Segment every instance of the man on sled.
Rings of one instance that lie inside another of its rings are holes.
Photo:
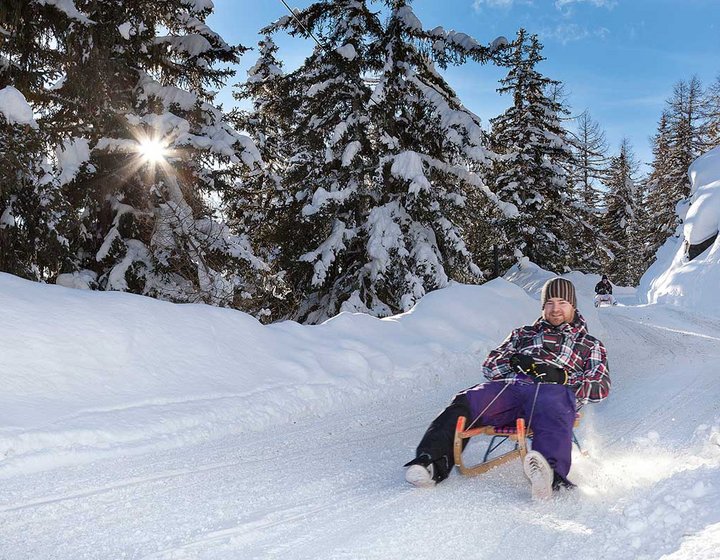
[[[546,282],[541,293],[542,316],[534,324],[515,329],[498,348],[490,352],[482,367],[484,376],[490,380],[457,394],[450,405],[431,423],[416,450],[416,458],[406,464],[406,480],[416,486],[432,486],[448,477],[453,464],[453,444],[458,417],[465,416],[472,426],[512,426],[518,418],[524,418],[528,429],[533,431],[532,450],[525,455],[524,470],[532,484],[533,498],[549,498],[553,490],[574,486],[567,478],[570,469],[573,431],[577,407],[587,402],[599,402],[609,395],[610,381],[605,348],[600,341],[588,333],[585,321],[577,309],[575,289],[570,281],[557,277]]]
[[[603,275],[600,282],[595,287],[595,292],[596,294],[594,302],[594,307],[599,307],[602,305],[617,305],[617,302],[614,297],[612,285],[605,274]]]

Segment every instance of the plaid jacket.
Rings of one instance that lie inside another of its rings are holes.
[[[605,346],[600,341],[588,333],[586,323],[580,313],[576,312],[575,321],[555,327],[541,318],[532,325],[522,327],[513,331],[503,343],[489,354],[482,367],[484,376],[492,380],[516,378],[516,373],[509,364],[510,358],[516,352],[532,356],[536,361],[549,363],[564,369],[568,372],[568,386],[574,390],[577,400],[581,403],[601,401],[609,395],[610,380]]]

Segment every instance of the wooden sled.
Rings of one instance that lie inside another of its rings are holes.
[[[519,457],[524,460],[527,450],[527,440],[532,438],[532,431],[527,431],[524,418],[518,418],[515,427],[504,427],[482,426],[465,430],[466,418],[462,416],[458,418],[454,439],[454,463],[462,474],[468,476],[478,475],[484,473],[490,469]],[[474,466],[466,466],[463,461],[462,454],[466,440],[479,435],[487,435],[492,437],[486,451],[482,462]],[[490,455],[506,440],[517,442],[514,449],[491,459]],[[579,442],[573,432],[573,442],[580,448]],[[579,414],[575,420],[574,427],[579,426]]]

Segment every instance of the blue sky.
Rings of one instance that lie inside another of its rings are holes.
[[[720,73],[720,0],[415,0],[411,6],[426,28],[441,26],[470,34],[482,43],[488,43],[501,34],[512,39],[519,26],[539,35],[547,59],[538,67],[544,74],[564,83],[573,115],[587,109],[605,130],[612,150],[616,151],[622,138],[627,136],[641,161],[649,161],[651,157],[649,138],[653,135],[666,99],[671,95],[673,83],[697,75],[704,84],[710,84]],[[214,0],[215,12],[209,19],[210,25],[230,43],[255,47],[259,29],[288,12],[281,0]],[[496,93],[497,81],[506,72],[493,66],[471,63],[460,67],[448,68],[444,74],[463,102],[486,122],[506,109],[510,98]],[[276,41],[287,70],[297,67],[313,47],[311,41],[277,36]],[[244,54],[236,81],[244,80],[246,69],[255,62],[256,52]],[[289,6],[303,8],[311,4],[311,0],[288,0]],[[226,106],[233,103],[229,91],[222,91],[220,101]]]

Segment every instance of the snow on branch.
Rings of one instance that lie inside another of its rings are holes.
[[[396,10],[395,14],[395,18],[402,22],[405,27],[409,30],[420,32],[423,30],[422,25],[419,19],[415,14],[410,6],[404,6]]]
[[[410,183],[408,191],[412,193],[417,193],[423,190],[431,190],[431,185],[424,173],[422,156],[416,152],[412,151],[404,151],[392,157],[393,162],[390,171],[394,176],[407,181]]]
[[[370,267],[370,277],[374,280],[381,276],[386,270],[391,261],[390,254],[393,250],[402,258],[409,256],[404,241],[404,236],[398,221],[409,222],[410,218],[407,213],[397,200],[372,209],[367,220],[368,237],[367,252],[371,260]]]
[[[515,217],[520,213],[514,204],[504,202],[499,199],[496,194],[491,191],[479,176],[475,173],[462,166],[449,164],[426,155],[423,157],[428,164],[441,171],[454,176],[463,181],[481,190],[486,196],[506,217],[511,218]]]
[[[64,185],[72,181],[83,166],[90,158],[90,151],[88,139],[83,138],[72,138],[63,142],[63,144],[56,149],[56,155],[60,171],[58,179],[60,185]]]
[[[90,19],[76,8],[72,0],[34,0],[35,4],[52,6],[64,13],[70,18],[86,25],[94,24],[95,22]]]
[[[343,221],[335,219],[331,235],[315,250],[307,253],[301,256],[299,260],[305,262],[314,263],[314,273],[312,281],[312,286],[319,286],[323,284],[327,276],[327,272],[335,260],[337,254],[346,248],[344,242],[355,237],[356,233],[353,229],[349,229]]]
[[[8,86],[0,90],[0,115],[3,115],[8,123],[13,124],[29,125],[32,128],[38,129],[38,126],[34,119],[32,109],[21,92],[12,86]]]
[[[181,109],[190,111],[198,101],[198,95],[179,88],[171,86],[163,86],[158,82],[145,74],[140,80],[138,87],[141,93],[139,95],[140,99],[146,98],[153,96],[160,100],[165,108],[169,108],[173,104],[177,104]]]
[[[190,57],[196,57],[208,51],[212,50],[212,46],[206,38],[200,35],[192,34],[194,35],[156,37],[153,42],[158,45],[167,45],[173,52],[185,54]]]

